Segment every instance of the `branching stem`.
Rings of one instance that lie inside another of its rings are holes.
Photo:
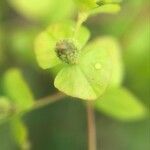
[[[97,150],[96,133],[95,118],[93,107],[93,103],[90,101],[88,101],[86,107],[87,105],[87,116],[88,132],[88,150]],[[41,108],[49,104],[51,104],[60,100],[61,100],[66,97],[65,95],[61,93],[56,93],[58,94],[53,94],[55,95],[45,97],[38,100],[37,100],[32,109],[33,110]]]
[[[51,104],[57,101],[62,100],[65,96],[65,95],[61,93],[57,93],[57,94],[52,95],[42,98],[38,100],[37,100],[32,109],[35,110],[33,109],[38,109],[45,106],[49,104]]]

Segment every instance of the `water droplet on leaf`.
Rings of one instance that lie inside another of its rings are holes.
[[[101,70],[101,66],[102,67],[100,63],[96,63],[95,65],[95,69],[99,70],[100,68]]]

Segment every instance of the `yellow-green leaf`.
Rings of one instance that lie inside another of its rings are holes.
[[[73,4],[72,0],[37,0],[7,0],[12,7],[19,13],[27,18],[34,20],[39,20],[43,22],[46,21],[59,21],[64,19],[70,17],[74,9],[73,8]],[[65,4],[67,5],[64,5]]]
[[[116,39],[112,37],[107,36],[102,38],[101,39],[101,47],[103,47],[108,50],[111,58],[111,63],[112,61],[111,65],[112,69],[111,77],[109,83],[109,88],[119,87],[122,83],[123,77],[123,65],[121,53],[121,49],[119,43]]]
[[[28,108],[32,107],[34,100],[33,102],[33,97],[32,93],[27,84],[24,80],[24,79],[20,71],[16,69],[12,69],[8,70],[5,74],[4,79],[4,83],[5,91],[8,96],[17,107],[18,109],[19,107],[20,111],[30,109]]]
[[[89,15],[94,15],[100,13],[118,13],[116,12],[120,11],[120,5],[117,3],[121,2],[117,0],[118,1],[110,0],[75,0],[75,2],[77,5],[77,6],[81,12],[84,12],[88,14]]]
[[[89,11],[87,10],[93,9],[99,5],[96,4],[96,0],[74,0],[77,5],[77,7],[78,7],[80,11]]]
[[[61,70],[58,74],[55,80],[55,86],[61,91],[67,94],[68,95],[87,100],[94,100],[98,98],[105,90],[109,83],[111,72],[111,58],[109,53],[109,49],[106,48],[108,47],[103,47],[102,42],[101,44],[101,39],[97,39],[90,44],[82,50],[80,58],[79,63],[75,65],[68,65]]]
[[[146,109],[140,101],[130,92],[126,89],[124,88],[120,88],[122,89],[116,88],[118,89],[113,89],[109,90],[101,97],[97,100],[95,102],[95,106],[97,110],[103,112],[107,114],[107,115],[120,120],[124,121],[128,121],[140,119],[146,116]]]
[[[119,12],[121,8],[119,4],[106,4],[108,5],[103,5],[97,8],[90,12],[90,15],[94,15],[100,13],[115,13]]]
[[[30,149],[30,145],[28,137],[28,133],[27,129],[25,125],[21,119],[17,117],[13,118],[13,119],[10,124],[11,124],[11,130],[14,137],[14,139],[16,143],[20,148],[20,149],[25,150],[26,150]]]

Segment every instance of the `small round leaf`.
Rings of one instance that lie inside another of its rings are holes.
[[[7,95],[17,107],[21,111],[25,111],[31,108],[34,102],[33,96],[32,93],[27,84],[24,80],[24,79],[20,71],[16,69],[12,69],[8,70],[5,74],[4,79],[4,85],[5,91]]]
[[[95,102],[95,106],[98,111],[101,111],[112,117],[123,121],[127,121],[134,120],[142,118],[146,116],[146,110],[142,103],[130,92],[127,89],[123,88],[116,88],[118,89],[113,89],[109,90],[101,97],[96,101]]]
[[[107,47],[103,47],[102,42],[101,44],[101,39],[97,39],[82,50],[79,62],[77,65],[67,66],[62,69],[57,76],[54,83],[56,87],[57,88],[68,95],[87,100],[94,100],[98,98],[105,90],[109,83],[111,72],[111,58],[109,53],[109,49]]]

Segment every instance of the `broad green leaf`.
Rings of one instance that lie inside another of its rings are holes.
[[[90,15],[93,15],[99,13],[115,13],[119,11],[120,11],[120,7],[118,3],[121,1],[115,0],[75,0],[75,1],[81,12],[85,12]]]
[[[88,11],[88,10],[96,8],[98,5],[96,4],[96,0],[74,0],[77,5],[78,8],[82,11]]]
[[[43,32],[36,38],[35,45],[35,52],[38,63],[41,68],[46,69],[54,66],[60,63],[61,63],[61,62],[57,56],[54,49],[56,44],[56,40],[55,40],[50,36],[49,35],[47,32]]]
[[[135,22],[136,26],[134,25],[131,26],[131,30],[128,35],[124,40],[127,41],[124,43],[125,48],[124,55],[124,59],[126,71],[126,85],[136,93],[137,93],[137,95],[143,98],[143,100],[149,104],[150,94],[149,90],[150,82],[150,57],[150,48],[149,39],[150,31],[149,29],[150,23],[147,19],[149,16],[149,14],[144,14],[146,15],[145,18],[143,18],[136,20],[135,18]]]
[[[8,96],[12,101],[21,111],[29,109],[31,106],[32,108],[33,102],[33,97],[32,93],[29,88],[25,81],[24,82],[24,77],[23,79],[22,75],[19,70],[15,69],[10,69],[12,70],[7,71],[4,77],[4,84],[6,93]]]
[[[114,118],[124,121],[128,121],[133,120],[140,119],[146,116],[146,110],[142,103],[130,92],[126,89],[124,88],[120,88],[122,89],[116,88],[118,89],[113,89],[109,90],[101,97],[96,101],[95,102],[95,106],[98,111],[101,111]]]
[[[52,7],[53,1],[51,0],[42,0],[44,1],[36,0],[29,0],[31,1],[23,0],[8,0],[13,7],[18,11],[22,13],[23,15],[31,17],[38,17],[45,16],[48,12],[49,11],[48,8],[50,9]]]
[[[76,35],[76,38],[74,38],[75,30],[75,25],[76,24],[68,22],[70,23],[59,24],[55,24],[48,27],[46,31],[42,32],[37,38],[35,42],[35,51],[38,63],[39,63],[40,67],[43,67],[41,68],[46,69],[57,65],[61,63],[62,63],[57,56],[55,50],[56,43],[61,40],[67,39],[72,40],[75,42],[79,50],[80,49],[85,45],[85,44],[89,38],[90,34],[88,30],[84,27],[81,27]]]
[[[30,144],[28,140],[28,132],[26,127],[20,118],[16,117],[11,121],[11,127],[12,133],[14,137],[16,144],[19,144],[17,145],[21,148],[19,149],[26,150],[30,149]]]
[[[108,4],[114,4],[122,2],[122,0],[97,0],[97,4],[100,6]]]
[[[89,83],[82,71],[78,66],[74,65],[72,66],[68,66],[63,68],[58,74],[55,79],[55,83],[54,83],[56,87],[57,88],[61,91],[71,96],[76,97],[87,100],[91,100],[96,98],[96,94]]]
[[[123,64],[121,55],[121,51],[120,46],[118,42],[115,38],[107,36],[102,38],[101,39],[101,47],[102,47],[108,50],[111,57],[112,64],[111,65],[112,69],[111,78],[109,82],[109,88],[119,87],[121,85],[123,78]]]
[[[101,6],[97,8],[92,11],[91,11],[90,15],[94,15],[100,13],[115,13],[119,12],[121,8],[119,4],[108,4]]]
[[[72,96],[87,100],[94,100],[98,98],[105,90],[108,85],[110,79],[111,71],[111,58],[109,54],[109,50],[101,45],[101,39],[97,39],[82,50],[81,55],[79,62],[79,64],[65,67],[60,71],[55,80],[55,86],[61,91],[71,96]]]
[[[72,0],[41,0],[7,0],[12,7],[18,12],[22,15],[28,18],[33,20],[33,19],[42,21],[53,21],[62,20],[66,18],[70,17],[73,11],[73,4]],[[63,5],[66,4],[68,5]]]
[[[14,31],[10,32],[10,40],[9,44],[11,47],[11,52],[16,56],[14,57],[18,60],[22,60],[23,62],[27,62],[28,64],[33,65],[35,62],[35,57],[33,49],[33,44],[34,40],[37,35],[37,34],[39,31],[39,29],[34,26],[34,28],[30,26],[31,27],[25,27],[27,28],[21,27],[17,27],[16,29],[16,27],[12,29]]]

